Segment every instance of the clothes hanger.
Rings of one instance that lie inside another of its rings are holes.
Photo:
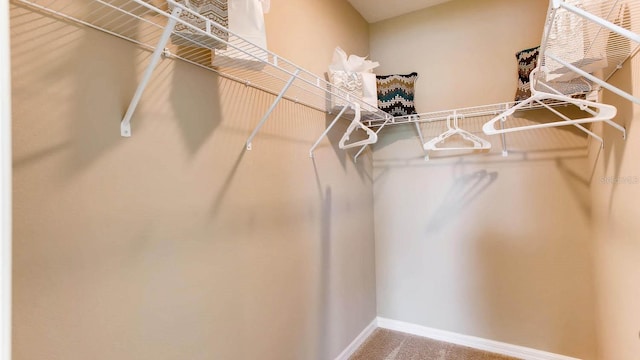
[[[535,85],[531,86],[531,96],[493,118],[483,125],[483,132],[488,135],[502,134],[504,133],[560,126],[575,125],[582,129],[581,124],[597,122],[604,122],[623,132],[625,135],[626,129],[611,120],[618,114],[616,107],[606,104],[598,103],[591,101],[573,98],[564,94],[560,94],[548,85],[542,82],[538,82],[536,75],[539,69],[537,68],[530,73],[530,84],[540,84],[557,93],[553,93],[537,90]],[[524,108],[529,108],[533,105],[540,105],[546,108],[563,120],[553,122],[515,127],[496,129],[495,123],[499,121],[506,122],[508,117],[512,115],[517,111]],[[583,118],[572,119],[551,108],[544,100],[554,100],[575,105],[581,110],[590,115]]]
[[[354,110],[355,114],[354,118],[345,132],[340,141],[339,144],[340,149],[347,149],[360,146],[376,143],[378,138],[376,133],[372,130],[361,123],[361,111],[359,103],[353,103],[352,107]],[[351,134],[359,128],[367,132],[368,138],[363,140],[362,140],[348,144],[345,143],[349,140]]]
[[[427,154],[424,159],[429,161],[429,151],[440,151],[463,150],[484,150],[491,149],[491,143],[488,141],[460,128],[458,124],[458,118],[464,118],[464,116],[455,114],[447,116],[447,130],[443,133],[422,145]],[[465,140],[471,143],[471,146],[442,147],[438,147],[438,145],[448,138],[455,135],[460,135]]]

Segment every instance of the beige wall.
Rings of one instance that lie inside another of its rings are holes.
[[[331,61],[335,47],[340,45],[347,53],[364,56],[369,54],[369,43],[368,24],[347,1],[335,0],[306,0],[293,2],[274,1],[270,12],[265,18],[268,34],[268,45],[270,50],[296,63],[306,69],[320,75],[327,71],[328,65]]]
[[[513,100],[515,93],[517,67],[515,57],[517,51],[539,45],[548,2],[519,0],[514,1],[500,0],[457,0],[407,15],[372,24],[370,28],[371,58],[380,62],[381,66],[375,71],[381,74],[419,72],[416,93],[416,105],[419,112],[435,111],[460,107],[489,104]]]
[[[599,359],[637,360],[640,349],[640,275],[640,224],[638,220],[638,205],[640,201],[640,167],[637,156],[640,152],[640,107],[609,92],[604,92],[603,101],[615,105],[618,109],[617,122],[627,127],[627,139],[623,140],[618,132],[608,127],[601,130],[607,140],[603,149],[592,148],[591,155],[596,162],[591,189],[593,205],[595,284],[597,292],[597,324],[599,344]],[[636,56],[611,78],[611,83],[640,97],[640,57]]]
[[[404,126],[387,129],[376,146],[374,154],[374,194],[378,315],[425,326],[519,345],[585,359],[596,359],[596,345],[591,247],[589,183],[591,176],[585,137],[571,127],[508,134],[506,138],[510,154],[507,158],[500,157],[500,137],[490,137],[494,147],[490,154],[483,156],[433,158],[425,164],[415,128]],[[481,1],[459,0],[395,19],[373,24],[370,29],[372,58],[381,61],[383,72],[418,72],[420,77],[416,95],[418,110],[425,111],[508,101],[513,99],[516,83],[515,51],[539,44],[547,2],[496,0]],[[462,121],[463,128],[482,136],[481,126],[489,117]],[[443,132],[444,123],[422,126],[427,139]],[[552,121],[546,113],[528,114],[532,121]]]
[[[317,151],[313,161],[307,151],[328,123],[325,114],[286,101],[280,105],[254,142],[254,151],[244,152],[244,141],[274,98],[181,62],[165,60],[159,65],[133,119],[133,138],[120,138],[118,124],[150,55],[123,40],[11,6],[14,126],[14,359],[333,359],[376,316],[372,208],[371,155],[365,155],[356,165],[336,145],[339,129]],[[336,44],[359,54],[368,52],[367,25],[354,10],[339,1],[274,2],[267,20],[270,47],[318,73],[324,71]],[[325,24],[336,18],[343,24],[327,33]],[[300,51],[313,42],[315,51]]]

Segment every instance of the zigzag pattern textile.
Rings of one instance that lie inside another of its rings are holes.
[[[182,4],[205,18],[228,29],[228,0],[178,0],[177,2]],[[172,35],[172,40],[176,45],[201,47],[208,48],[225,49],[227,45],[222,42],[217,41],[205,35],[201,35],[179,22],[175,27],[175,34]],[[206,25],[205,21],[189,12],[184,11],[180,15],[180,19],[206,32]],[[225,41],[228,41],[228,33],[222,29],[212,26],[211,31],[213,35]]]
[[[414,86],[418,76],[417,72],[413,72],[409,74],[376,75],[378,102],[378,107],[382,110],[394,116],[401,116],[405,115],[416,114],[414,99],[415,90]]]
[[[537,65],[540,46],[520,51],[515,54],[518,62],[518,84],[515,97],[515,101],[520,101],[528,99],[531,95],[529,74],[534,70]]]

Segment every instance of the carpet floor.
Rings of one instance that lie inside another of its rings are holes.
[[[495,354],[457,345],[394,331],[383,329],[376,329],[354,354],[350,358],[350,360],[518,360],[511,357]]]

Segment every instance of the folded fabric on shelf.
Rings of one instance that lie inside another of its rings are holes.
[[[415,96],[415,83],[418,77],[418,72],[413,72],[409,74],[376,75],[377,87],[378,108],[394,116],[403,116],[415,114],[417,113],[414,100]]]
[[[177,0],[177,2],[194,12],[184,11],[179,15],[179,19],[205,32],[207,28],[205,19],[211,20],[211,22],[219,25],[220,27],[213,25],[210,28],[210,33],[214,37],[201,33],[178,21],[170,38],[174,44],[181,46],[198,47],[216,49],[226,49],[227,46],[225,42],[228,40],[228,32],[224,29],[228,27],[228,0]],[[201,15],[196,17],[195,13]]]
[[[603,56],[604,57],[588,58],[584,58],[574,62],[570,64],[588,73],[594,73],[597,71],[607,67],[608,65],[607,58]],[[581,77],[581,75],[566,67],[557,67],[547,75],[547,81],[562,82],[570,81],[577,78]]]
[[[345,92],[344,96],[352,95],[363,100],[363,111],[371,111],[377,109],[378,105],[376,75],[372,72],[380,63],[353,54],[348,56],[344,50],[337,46],[334,51],[332,62],[329,66],[328,79],[334,88],[332,92],[336,90]],[[330,102],[330,110],[335,107],[343,107],[351,102],[334,95]]]
[[[267,47],[266,32],[264,18],[264,13],[268,13],[270,6],[270,0],[229,0],[228,7],[229,22],[228,27],[229,31],[234,33],[230,35],[229,40],[232,44],[241,42],[240,38],[252,43],[258,47],[250,47],[242,46],[237,49],[230,47],[226,49],[215,49],[213,53],[212,65],[216,67],[227,67],[240,68],[254,70],[261,70],[269,60],[268,52],[264,51]]]

